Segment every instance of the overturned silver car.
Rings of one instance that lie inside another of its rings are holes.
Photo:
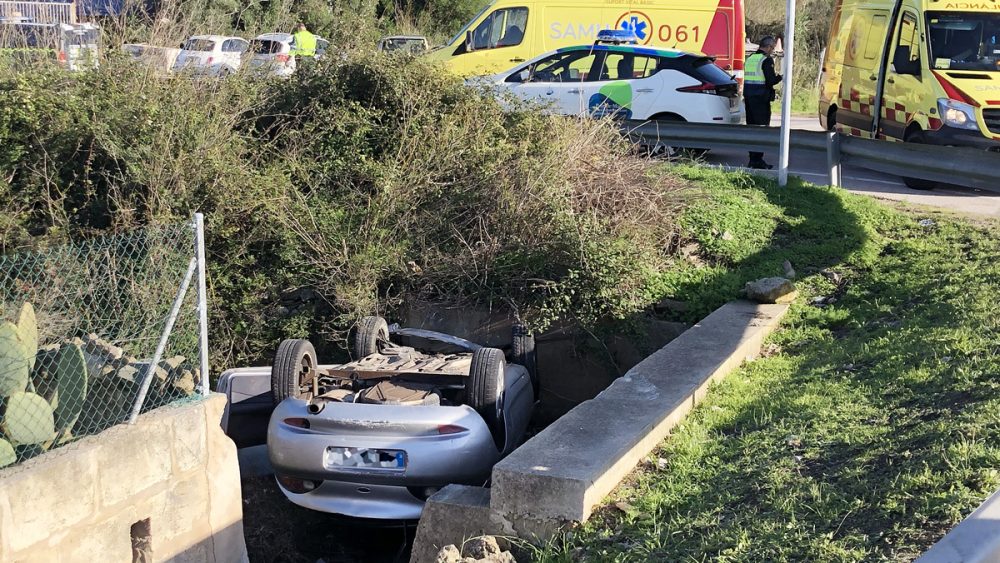
[[[381,317],[366,317],[357,325],[351,345],[353,361],[340,365],[320,365],[313,346],[307,340],[286,340],[279,346],[271,372],[271,389],[276,406],[270,418],[267,434],[269,457],[282,491],[291,501],[306,508],[357,517],[385,519],[414,519],[420,516],[425,500],[440,488],[451,483],[486,485],[493,465],[520,444],[528,426],[537,393],[533,338],[516,326],[509,351],[484,347],[460,338],[426,330],[391,327]]]

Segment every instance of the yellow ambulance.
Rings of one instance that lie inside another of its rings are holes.
[[[840,0],[836,6],[822,70],[819,110],[820,122],[828,129],[860,137],[920,143],[977,147],[1000,152],[1000,2],[991,0]],[[928,187],[925,182],[906,180],[911,187]]]
[[[738,77],[742,77],[745,39],[743,0],[673,0],[669,3],[644,0],[497,0],[481,11],[446,44],[427,55],[430,59],[444,62],[451,70],[463,76],[496,74],[549,51],[559,48],[594,43],[600,30],[619,29],[635,32],[640,44],[703,53],[716,58],[716,64]]]

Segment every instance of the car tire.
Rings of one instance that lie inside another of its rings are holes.
[[[498,450],[503,450],[506,440],[506,433],[503,409],[504,380],[506,369],[506,361],[501,350],[494,348],[482,348],[473,352],[468,380],[466,386],[466,404],[478,412],[486,423],[492,434]]]
[[[380,342],[389,342],[389,336],[388,323],[384,318],[377,316],[367,316],[360,320],[355,330],[351,350],[353,359],[358,360],[379,352],[379,346]]]
[[[933,189],[937,186],[937,182],[914,178],[902,177],[903,181],[906,186],[911,189],[924,191]],[[918,131],[906,136],[905,142],[913,144],[924,144],[923,141],[922,133]]]
[[[271,386],[273,402],[277,405],[288,397],[301,397],[303,383],[313,375],[318,365],[317,355],[313,346],[308,340],[300,339],[288,339],[281,342],[276,353],[271,372]]]
[[[535,401],[539,400],[540,390],[540,380],[537,371],[537,360],[534,336],[530,334],[525,326],[518,323],[513,326],[512,333],[512,361],[525,367],[530,377],[534,398]]]

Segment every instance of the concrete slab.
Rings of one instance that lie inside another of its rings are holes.
[[[1000,491],[997,491],[966,519],[961,522],[943,538],[917,559],[915,563],[994,563],[1000,560]]]
[[[595,398],[576,407],[499,463],[494,469],[492,479],[491,509],[504,521],[511,523],[530,521],[539,523],[539,530],[551,529],[544,522],[586,521],[594,507],[652,450],[704,395],[711,382],[722,377],[759,352],[762,341],[776,326],[788,309],[788,305],[762,305],[739,301],[725,305],[670,343],[637,365]]]
[[[488,489],[461,485],[449,485],[428,499],[421,516],[411,552],[410,563],[429,563],[434,561],[441,548],[451,544],[460,546],[469,538],[496,533],[496,526],[490,521],[490,493]]]

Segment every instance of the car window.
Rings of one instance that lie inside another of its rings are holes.
[[[605,58],[599,80],[617,80],[646,78],[653,75],[658,69],[656,57],[628,53],[608,52]]]
[[[597,58],[597,53],[581,50],[555,54],[545,58],[528,67],[528,82],[575,82],[587,80],[591,70]],[[519,76],[516,72],[514,76]]]
[[[881,38],[886,35],[886,31],[888,18],[883,15],[876,15],[872,20],[868,35],[869,39],[864,54],[864,58],[870,60],[874,60],[882,48]]]
[[[919,76],[920,62],[920,39],[916,17],[912,12],[906,11],[900,22],[895,54],[897,58],[893,62],[897,74],[910,74]]]
[[[268,40],[255,40],[251,42],[248,50],[253,53],[258,54],[276,54],[281,53],[283,45],[280,41]]]
[[[228,39],[223,42],[222,49],[223,52],[244,52],[247,48],[247,44],[244,40],[238,39]]]
[[[696,58],[692,61],[692,74],[697,78],[705,82],[713,84],[725,84],[734,81],[733,77],[714,63],[713,59],[706,57]]]
[[[211,40],[203,39],[188,39],[183,46],[183,50],[205,52],[210,52],[214,50],[215,42]]]
[[[499,9],[492,13],[476,27],[473,33],[473,50],[480,50],[519,45],[523,40],[528,18],[528,9],[523,7]]]

